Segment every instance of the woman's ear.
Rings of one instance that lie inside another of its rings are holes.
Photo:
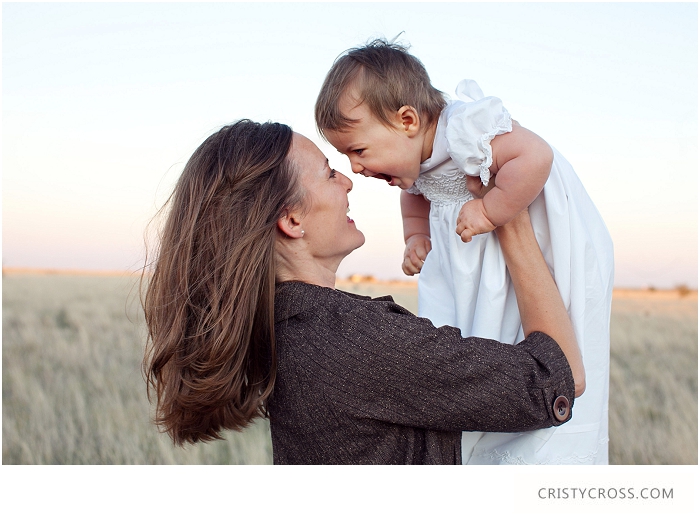
[[[420,131],[420,118],[418,112],[412,106],[404,105],[396,113],[396,121],[408,136],[411,137],[417,135]]]
[[[277,224],[280,231],[291,238],[299,238],[303,237],[303,231],[301,227],[301,221],[299,215],[295,212],[289,211],[285,211],[284,215],[278,219]]]

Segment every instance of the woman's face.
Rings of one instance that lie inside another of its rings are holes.
[[[301,184],[306,193],[306,209],[301,219],[301,228],[304,232],[303,241],[311,255],[331,268],[336,267],[345,256],[365,243],[365,237],[356,227],[354,221],[348,216],[349,208],[348,194],[354,186],[349,178],[330,168],[327,159],[314,143],[302,135],[294,132],[290,157],[301,176]]]

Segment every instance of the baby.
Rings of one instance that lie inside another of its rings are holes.
[[[423,65],[402,46],[379,39],[345,53],[332,65],[319,94],[315,109],[316,124],[323,135],[338,151],[348,156],[353,171],[400,187],[405,248],[403,270],[408,275],[419,273],[419,315],[430,318],[435,325],[458,326],[464,336],[473,335],[515,344],[524,338],[514,292],[494,230],[528,208],[537,239],[572,320],[586,370],[585,394],[577,399],[573,418],[566,426],[520,434],[496,433],[463,433],[462,453],[465,464],[528,463],[604,464],[608,462],[608,422],[609,324],[612,293],[613,261],[612,241],[600,216],[570,164],[542,139],[513,121],[499,98],[485,97],[474,81],[462,81],[457,88],[458,101],[449,101],[433,87]]]

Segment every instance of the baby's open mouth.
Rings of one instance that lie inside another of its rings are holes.
[[[376,178],[381,179],[389,183],[392,181],[392,177],[388,175],[379,173],[374,177],[378,177]]]

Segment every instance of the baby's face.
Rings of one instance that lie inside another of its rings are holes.
[[[349,118],[359,120],[348,129],[341,131],[325,131],[324,133],[329,142],[340,152],[349,158],[353,172],[386,181],[391,185],[406,189],[410,188],[419,176],[423,141],[405,126],[398,112],[391,128],[384,124],[372,114],[364,103],[358,105],[346,96],[340,107],[343,114]]]

